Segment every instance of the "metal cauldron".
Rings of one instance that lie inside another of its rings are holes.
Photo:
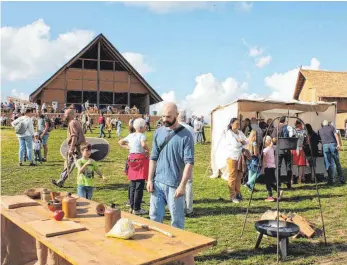
[[[258,221],[255,223],[255,227],[257,231],[263,234],[265,234],[272,237],[277,237],[277,220],[261,220],[263,221]],[[282,238],[287,238],[295,235],[300,231],[299,227],[295,224],[284,221],[279,221],[279,237]]]

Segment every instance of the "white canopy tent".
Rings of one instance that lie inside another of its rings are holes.
[[[239,99],[231,103],[223,106],[219,106],[211,112],[211,166],[214,178],[218,176],[220,172],[224,173],[226,166],[226,160],[224,152],[223,143],[226,130],[229,123],[232,118],[240,118],[242,119],[255,117],[258,119],[264,119],[265,121],[270,118],[274,119],[279,116],[295,116],[300,118],[306,123],[311,124],[312,128],[316,131],[321,127],[321,123],[323,120],[327,120],[335,124],[336,116],[336,103],[319,102],[317,103],[305,102],[293,100],[287,101],[279,101],[267,99],[253,100]],[[294,125],[295,121],[294,119],[290,119],[288,124]]]

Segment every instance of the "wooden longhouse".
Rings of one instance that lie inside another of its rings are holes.
[[[308,70],[300,69],[299,71],[293,98],[297,100],[311,102],[325,101],[326,102],[337,102],[337,111],[336,128],[341,129],[345,129],[345,125],[347,118],[347,72],[337,72],[317,70]]]
[[[100,110],[109,104],[123,110],[127,104],[131,109],[135,104],[141,113],[149,113],[149,106],[162,101],[161,97],[157,93],[134,68],[106,38],[103,34],[100,34],[75,56],[30,95],[30,101],[38,103],[40,106],[44,101],[47,105],[53,102],[58,102],[58,110],[62,109],[64,104],[81,104],[89,100],[90,106],[97,105]]]

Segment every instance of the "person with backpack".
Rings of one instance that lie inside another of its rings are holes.
[[[292,167],[291,154],[290,150],[279,150],[278,159],[278,164],[277,166],[278,170],[279,184],[281,187],[281,180],[280,182],[281,176],[281,166],[284,159],[287,173],[287,188],[291,190],[292,184]],[[272,137],[274,141],[274,143],[277,143],[277,137],[282,137],[287,138],[289,137],[289,133],[288,126],[286,123],[286,117],[282,116],[279,121],[279,124],[277,128],[276,125],[272,133]]]
[[[105,126],[106,122],[102,112],[101,111],[99,118],[98,117],[99,130],[100,134],[99,132],[99,138],[104,137],[106,137],[106,135],[104,131]]]
[[[44,155],[42,159],[42,162],[47,162],[48,150],[48,145],[49,133],[54,127],[52,121],[45,115],[40,111],[38,111],[38,115],[39,117],[37,123],[37,131],[39,134],[42,144],[44,151]]]
[[[35,166],[35,163],[33,161],[32,150],[32,146],[34,131],[32,120],[29,116],[30,111],[31,110],[27,109],[24,115],[14,120],[11,124],[14,127],[17,138],[18,136],[19,144],[19,166],[22,166],[25,154],[26,152],[28,160],[30,162],[30,166]]]

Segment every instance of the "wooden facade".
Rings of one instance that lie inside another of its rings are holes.
[[[60,69],[49,79],[30,95],[30,100],[39,104],[46,103],[58,102],[58,109],[62,109],[64,104],[82,104],[88,100],[92,107],[95,103],[99,109],[109,105],[122,109],[127,105],[131,108],[135,105],[140,111],[140,113],[149,113],[149,105],[163,101],[157,93],[117,50],[113,46],[101,33],[79,53]]]
[[[297,100],[311,102],[317,102],[321,101],[330,102],[337,102],[337,116],[336,127],[339,129],[345,129],[345,125],[347,117],[347,72],[332,72],[328,71],[308,70],[300,69],[298,75],[296,86],[294,92],[293,98]]]

